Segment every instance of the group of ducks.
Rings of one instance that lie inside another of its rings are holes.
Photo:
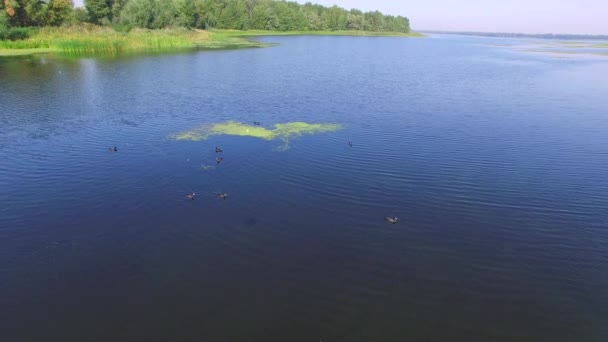
[[[215,159],[217,164],[219,165],[219,164],[223,162],[224,158],[222,157],[216,157]],[[215,152],[218,153],[222,153],[223,151],[220,147],[216,146],[215,148]]]
[[[385,217],[384,220],[390,224],[394,224],[398,223],[399,219],[398,217]],[[229,197],[227,193],[215,193],[214,196],[220,199],[225,200]],[[189,200],[194,200],[197,195],[195,192],[190,192],[185,195],[185,198]],[[215,159],[218,165],[224,161],[223,157],[218,156]],[[114,146],[108,148],[110,152],[118,152],[118,148]],[[216,155],[218,153],[222,153],[223,151],[218,145],[215,148]],[[256,121],[252,123],[256,126],[260,126],[262,124]],[[348,145],[353,148],[353,143],[349,140]]]
[[[226,200],[228,198],[228,194],[226,193],[215,193],[214,196],[220,199]],[[197,195],[195,192],[191,192],[186,194],[185,198],[190,200],[194,200]]]
[[[197,195],[195,192],[190,192],[185,195],[185,198],[190,200],[194,200]],[[214,195],[218,198],[225,200],[229,197],[227,193],[217,193]],[[118,152],[118,148],[116,146],[112,147],[110,147],[107,149],[111,152]],[[219,164],[225,159],[222,157],[217,157],[216,159],[216,163]],[[220,147],[216,147],[215,150],[216,153],[220,153],[224,151]]]
[[[220,199],[225,200],[229,197],[227,193],[215,193],[214,196]],[[185,195],[185,198],[189,200],[194,200],[197,195],[195,192],[190,192]],[[216,157],[215,159],[217,164],[219,165],[225,159],[222,157]],[[224,151],[218,146],[215,147],[215,152],[217,153],[221,153]]]

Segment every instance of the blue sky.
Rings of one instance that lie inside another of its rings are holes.
[[[407,16],[410,20],[414,29],[422,29],[464,31],[543,33],[608,34],[608,0],[426,0],[310,0],[325,5],[331,5],[335,4],[347,8],[358,8],[364,10],[378,10],[390,14]],[[75,0],[76,5],[82,4],[83,0]],[[301,4],[307,0],[300,0]]]

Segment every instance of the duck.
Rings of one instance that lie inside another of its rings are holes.
[[[222,153],[223,151],[220,147],[216,146],[215,148],[215,152],[218,153]]]
[[[194,200],[196,195],[194,192],[190,192],[192,193],[187,193],[185,197],[185,198],[190,200]]]
[[[219,164],[223,162],[224,158],[220,157],[218,157],[215,159],[217,164]]]
[[[385,217],[385,221],[386,221],[391,224],[396,224],[399,220],[399,218],[397,217]]]
[[[262,123],[256,121],[252,123],[256,126],[260,126],[261,124]]]
[[[117,147],[110,147],[107,149],[111,152],[116,152],[118,151]]]
[[[350,147],[353,147],[353,143],[349,141],[348,144]]]
[[[227,193],[218,193],[214,194],[219,198],[225,200],[227,199],[228,195]]]

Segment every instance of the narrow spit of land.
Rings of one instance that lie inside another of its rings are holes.
[[[349,31],[289,31],[285,32],[253,30],[249,31],[231,30],[194,30],[181,28],[153,30],[143,29],[134,29],[129,32],[118,32],[108,27],[102,27],[91,25],[78,26],[57,28],[44,28],[27,39],[11,41],[0,41],[0,56],[22,55],[51,52],[73,54],[97,54],[120,53],[147,51],[169,51],[183,49],[222,49],[255,48],[266,47],[272,45],[251,39],[256,36],[316,35],[363,36],[416,37],[424,37],[420,33]]]

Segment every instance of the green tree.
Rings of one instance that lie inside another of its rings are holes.
[[[264,1],[255,6],[252,12],[251,19],[252,28],[256,29],[265,30],[278,30],[280,24],[278,15],[274,11],[271,5],[271,1]]]
[[[74,17],[76,22],[79,23],[85,22],[89,21],[89,14],[86,9],[87,8],[78,7],[74,9]]]
[[[218,24],[218,14],[220,10],[220,4],[215,1],[217,0],[200,0],[196,2],[198,21],[197,19],[196,27],[206,29],[212,27],[216,27]]]
[[[9,27],[9,17],[7,13],[3,3],[0,3],[0,39],[2,39],[7,31]]]
[[[112,22],[115,22],[119,20],[122,10],[126,4],[129,0],[113,0],[111,6],[111,18]]]
[[[122,11],[120,21],[121,23],[142,28],[153,28],[155,19],[158,15],[158,8],[155,0],[130,0],[125,6]]]
[[[44,1],[38,0],[23,0],[24,6],[23,5],[27,17],[30,23],[26,26],[42,26],[47,25],[48,4]]]
[[[178,0],[176,4],[177,14],[177,23],[182,26],[189,28],[196,26],[199,19],[199,14],[197,10],[197,5],[195,1],[187,0]]]
[[[175,24],[178,16],[177,8],[174,1],[170,0],[130,0],[127,3],[121,13],[120,23],[123,24],[142,28],[155,29],[163,28]]]
[[[375,12],[371,12],[365,13],[365,16],[368,27],[367,26],[366,30],[373,31],[386,31],[384,25],[385,27],[385,20],[384,16],[381,12],[377,11],[373,11]]]
[[[178,15],[175,0],[156,0],[156,5],[158,9],[158,13],[153,22],[153,28],[163,28],[176,25]]]
[[[320,18],[316,12],[312,11],[304,10],[304,15],[306,22],[306,28],[309,30],[323,30],[324,28],[323,24]]]
[[[84,0],[85,6],[88,13],[91,22],[105,25],[109,24],[112,20],[112,7],[114,3],[114,0]]]
[[[47,8],[47,24],[57,26],[67,23],[74,21],[74,15],[73,4],[72,0],[49,0]]]
[[[361,14],[355,14],[351,12],[347,15],[346,20],[346,29],[349,30],[362,30],[364,26],[364,16]]]

